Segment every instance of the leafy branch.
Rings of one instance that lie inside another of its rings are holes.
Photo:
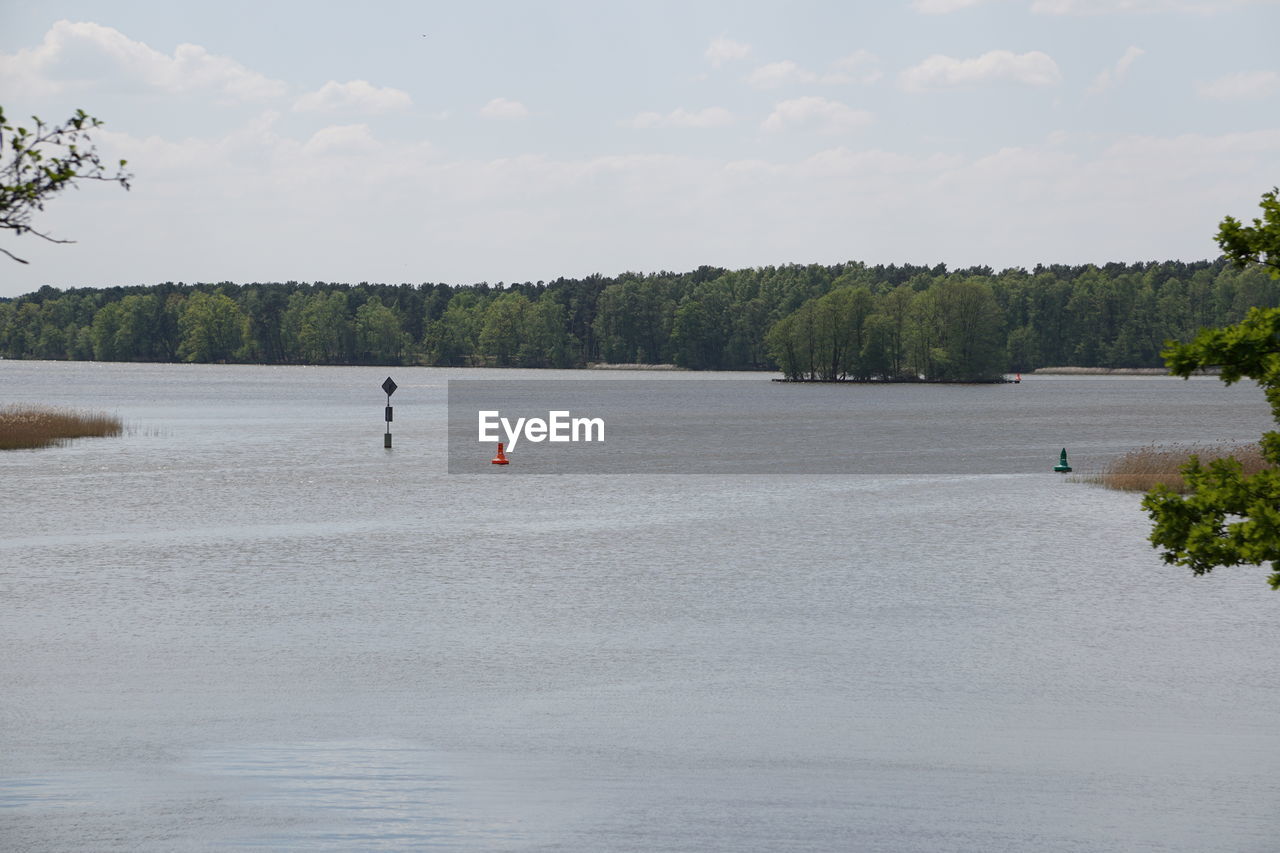
[[[1185,498],[1159,485],[1143,499],[1143,506],[1154,523],[1150,540],[1166,563],[1188,566],[1197,575],[1209,573],[1214,567],[1269,563],[1274,571],[1268,579],[1272,589],[1280,590],[1280,431],[1267,431],[1261,438],[1262,455],[1271,467],[1250,475],[1244,474],[1240,463],[1233,459],[1214,460],[1203,466],[1195,455],[1181,472],[1190,490]],[[1280,424],[1280,308],[1253,307],[1241,323],[1223,328],[1202,330],[1194,341],[1184,344],[1172,343],[1163,354],[1171,373],[1186,378],[1202,367],[1220,366],[1222,381],[1228,385],[1249,377],[1262,388],[1276,421]],[[1275,189],[1262,195],[1263,215],[1247,227],[1229,215],[1221,222],[1217,240],[1226,257],[1241,268],[1254,263],[1268,267],[1272,277],[1280,280],[1280,190]]]
[[[1280,201],[1277,197],[1280,188],[1274,188],[1263,194],[1259,204],[1263,212],[1263,217],[1253,219],[1253,226],[1246,226],[1231,216],[1225,217],[1220,224],[1217,240],[1225,255],[1241,268],[1250,263],[1258,263],[1269,267],[1273,277],[1280,273]]]
[[[91,132],[101,126],[102,122],[79,109],[63,123],[52,126],[33,116],[34,128],[9,125],[0,107],[0,230],[12,231],[15,235],[31,234],[53,243],[70,243],[75,241],[56,238],[32,225],[33,213],[43,210],[47,200],[80,181],[96,181],[118,183],[128,191],[133,176],[124,170],[128,161],[121,159],[116,167],[105,166],[92,141]],[[1,247],[0,252],[21,263],[28,262]]]

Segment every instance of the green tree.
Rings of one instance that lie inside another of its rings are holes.
[[[340,290],[316,290],[310,293],[297,292],[292,295],[281,321],[284,349],[291,359],[306,364],[332,364],[348,362],[354,336],[352,324],[348,314],[347,294]]]
[[[1037,362],[1038,341],[1035,329],[1029,326],[1020,326],[1009,333],[1007,340],[1007,347],[1008,359],[1011,369],[1018,371],[1029,370],[1033,369]]]
[[[816,300],[809,300],[774,325],[766,336],[766,344],[772,357],[789,379],[815,380],[820,378],[819,372],[823,360],[821,351],[820,330]]]
[[[868,316],[864,324],[864,341],[860,355],[860,365],[866,377],[874,377],[888,378],[893,376],[893,322],[886,314],[876,313]]]
[[[439,319],[429,323],[424,334],[424,347],[432,364],[442,366],[462,366],[470,364],[477,351],[480,332],[483,325],[487,301],[474,289],[465,289],[457,292],[451,297]]]
[[[998,377],[1003,370],[1005,356],[999,337],[1002,321],[999,307],[988,284],[978,279],[957,280],[948,279],[930,289],[929,295],[936,297],[941,323],[941,345],[947,356],[940,364],[941,370],[929,377],[957,381],[985,381]]]
[[[247,319],[230,297],[222,293],[208,294],[197,290],[189,297],[184,305],[178,320],[181,337],[178,353],[179,357],[188,362],[224,362],[232,360],[242,345],[247,331]]]
[[[787,379],[793,380],[806,378],[807,365],[803,358],[796,331],[798,311],[778,320],[766,334],[765,343],[770,357],[777,365]]]
[[[828,371],[832,378],[846,378],[850,376],[864,380],[870,378],[870,372],[861,361],[865,342],[864,325],[874,308],[874,300],[869,289],[862,287],[840,287],[829,292],[819,299],[824,334],[829,333]]]
[[[96,312],[91,328],[94,361],[112,361],[123,360],[118,345],[121,322],[121,303],[116,302],[107,304]]]
[[[39,306],[29,302],[16,303],[12,313],[8,333],[10,357],[32,357],[39,335],[40,315]]]
[[[284,362],[287,358],[283,338],[283,317],[289,303],[289,293],[280,286],[255,284],[246,288],[239,299],[240,306],[249,318],[250,345],[253,360],[272,364]]]
[[[938,296],[931,289],[916,293],[910,304],[907,322],[908,354],[909,373],[927,379],[935,379],[942,375],[949,361],[945,346],[945,319]]]
[[[0,230],[11,231],[16,237],[28,233],[54,243],[68,243],[73,241],[55,238],[31,225],[33,214],[44,209],[45,201],[81,181],[102,181],[118,183],[127,190],[132,176],[123,171],[127,161],[120,159],[118,168],[113,175],[102,162],[92,141],[91,132],[103,123],[80,109],[62,124],[50,125],[33,116],[34,129],[8,124],[0,107]],[[21,263],[27,261],[0,247],[0,252]]]
[[[641,279],[633,278],[608,286],[597,299],[594,333],[600,344],[600,355],[606,362],[620,362],[659,363],[665,361],[669,351],[670,326],[677,303],[671,299],[671,281],[665,276],[654,276]]]
[[[1247,476],[1235,459],[1215,460],[1204,466],[1194,455],[1182,472],[1189,492],[1184,497],[1158,485],[1142,501],[1153,522],[1151,541],[1167,563],[1188,566],[1198,576],[1219,566],[1270,564],[1273,572],[1268,579],[1273,590],[1280,589],[1280,432],[1270,430],[1261,437],[1262,454],[1271,467]],[[1201,367],[1220,366],[1222,379],[1227,385],[1248,377],[1260,384],[1276,421],[1280,424],[1280,308],[1253,307],[1241,323],[1229,327],[1204,330],[1189,344],[1171,344],[1164,354],[1170,371],[1185,378]],[[1264,216],[1248,228],[1229,216],[1222,221],[1217,239],[1226,256],[1238,266],[1257,264],[1271,268],[1271,277],[1280,279],[1280,210],[1275,190],[1263,195]]]
[[[488,306],[484,313],[484,319],[479,336],[479,345],[482,352],[493,359],[497,366],[516,366],[522,345],[526,316],[530,308],[530,302],[523,293],[507,291],[495,298]]]
[[[726,331],[723,326],[716,323],[709,306],[698,300],[687,297],[676,309],[673,316],[671,337],[674,363],[682,367],[698,370],[718,367],[721,339]]]
[[[524,312],[522,339],[518,360],[522,366],[564,368],[572,365],[570,338],[566,332],[567,316],[564,306],[545,294]]]
[[[409,336],[404,332],[402,319],[396,310],[384,305],[380,299],[373,297],[355,312],[355,331],[357,352],[362,361],[380,364],[399,364],[410,341]]]
[[[911,375],[908,366],[908,329],[915,293],[905,285],[901,285],[884,294],[880,301],[881,313],[889,320],[886,328],[887,338],[885,342],[889,377],[897,379]]]
[[[1246,226],[1231,216],[1225,217],[1221,223],[1217,240],[1225,255],[1239,266],[1244,266],[1250,263],[1258,263],[1269,268],[1273,277],[1280,275],[1280,202],[1278,195],[1280,188],[1274,188],[1262,195],[1261,205],[1263,216],[1253,220],[1252,226]]]
[[[116,360],[171,360],[176,353],[177,331],[176,315],[168,315],[164,309],[164,303],[156,293],[132,294],[119,301],[119,313],[115,344]],[[167,328],[171,320],[173,325],[173,344],[168,343]]]

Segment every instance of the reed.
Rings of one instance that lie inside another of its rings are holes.
[[[1269,467],[1258,444],[1224,444],[1148,446],[1132,450],[1112,461],[1101,473],[1082,476],[1082,480],[1099,484],[1113,489],[1131,491],[1148,491],[1157,484],[1163,484],[1175,492],[1185,493],[1187,489],[1180,470],[1188,463],[1192,455],[1198,456],[1201,463],[1207,465],[1210,460],[1232,457],[1240,461],[1246,474],[1252,474]]]
[[[0,450],[40,448],[63,444],[75,438],[117,436],[123,432],[123,425],[118,417],[101,413],[86,413],[50,407],[13,405],[0,407]]]

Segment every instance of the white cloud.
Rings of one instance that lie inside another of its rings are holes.
[[[492,98],[479,112],[484,118],[508,120],[525,118],[529,115],[529,111],[522,103],[501,97]]]
[[[1258,100],[1280,93],[1280,74],[1275,71],[1253,71],[1235,73],[1221,77],[1207,83],[1197,84],[1196,89],[1200,96],[1217,100]]]
[[[792,60],[784,60],[773,62],[757,67],[746,79],[749,84],[758,89],[776,89],[787,85],[820,83],[833,84],[870,83],[880,78],[881,74],[874,66],[879,61],[875,54],[865,50],[860,50],[833,62],[825,73],[820,74],[802,67]]]
[[[959,59],[943,55],[934,55],[900,74],[900,82],[904,89],[915,91],[1005,81],[1038,86],[1057,84],[1061,78],[1060,70],[1052,58],[1038,50],[1017,55],[1007,50],[994,50],[975,58]]]
[[[747,82],[756,88],[767,89],[778,88],[788,84],[817,82],[818,78],[817,74],[802,68],[789,59],[766,64],[755,69],[747,78]]]
[[[864,50],[859,50],[854,53],[837,60],[832,64],[829,70],[823,77],[823,82],[830,83],[873,83],[883,75],[875,66],[878,62],[878,57],[874,53]]]
[[[339,155],[368,153],[376,150],[380,147],[367,124],[352,124],[326,127],[314,133],[302,147],[303,154],[312,155]]]
[[[779,131],[794,127],[812,127],[826,133],[838,133],[863,127],[873,121],[873,115],[867,111],[854,109],[842,103],[815,96],[807,96],[777,103],[771,115],[762,123],[762,128],[768,131]]]
[[[751,49],[750,45],[742,43],[723,37],[717,37],[711,41],[704,54],[706,58],[713,66],[718,68],[727,62],[741,60],[750,55]]]
[[[948,14],[952,12],[982,4],[988,0],[912,0],[912,8],[922,14],[935,15]]]
[[[304,94],[294,103],[294,111],[330,111],[376,113],[408,108],[412,103],[410,96],[404,91],[390,87],[382,88],[376,87],[364,80],[355,80],[340,84],[331,79],[317,91]]]
[[[39,46],[0,56],[0,89],[20,89],[30,95],[54,94],[72,89],[86,90],[98,88],[120,90],[139,88],[177,95],[206,90],[236,101],[266,100],[287,95],[288,85],[250,70],[231,58],[211,54],[198,44],[179,44],[170,56],[111,28],[94,23],[60,20],[48,30]]]
[[[1115,77],[1118,81],[1123,79],[1127,74],[1129,68],[1135,60],[1146,52],[1142,49],[1135,46],[1131,46],[1126,49],[1125,53],[1117,62],[1115,68]]]
[[[1130,46],[1112,68],[1105,69],[1097,74],[1089,89],[1090,93],[1097,93],[1120,84],[1127,75],[1129,69],[1136,60],[1146,52],[1142,49],[1135,46]]]
[[[978,154],[924,153],[836,145],[806,157],[770,161],[682,155],[446,157],[419,144],[377,140],[361,125],[337,126],[296,139],[266,116],[214,139],[142,138],[103,132],[103,153],[146,168],[126,200],[90,188],[71,204],[50,206],[52,231],[81,241],[75,247],[33,247],[33,268],[11,269],[6,283],[16,295],[51,281],[65,287],[182,280],[509,281],[627,270],[690,269],[707,262],[733,268],[790,261],[945,262],[957,266],[1213,257],[1212,233],[1224,212],[1255,209],[1259,175],[1280,171],[1280,130],[1171,137],[1129,136],[1072,150],[1072,138],[1052,134],[1042,144],[980,149]],[[361,181],[344,180],[359,163]]]
[[[1270,2],[1274,0],[1034,0],[1030,6],[1033,13],[1049,15],[1077,15],[1081,16],[1115,14],[1167,13],[1186,13],[1204,15],[1211,15],[1255,2]]]
[[[709,128],[725,126],[733,122],[733,114],[723,107],[709,107],[701,110],[691,111],[680,108],[666,114],[650,111],[640,113],[630,119],[619,123],[625,126],[640,128],[676,127],[687,128]]]
[[[1029,7],[1032,13],[1052,16],[1065,15],[1088,16],[1115,14],[1180,13],[1203,15],[1211,15],[1254,3],[1271,3],[1275,0],[1031,0]],[[918,13],[928,15],[943,15],[1001,0],[911,0],[911,7]]]

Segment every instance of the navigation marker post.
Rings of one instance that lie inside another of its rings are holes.
[[[389,375],[382,385],[382,390],[387,394],[387,403],[385,410],[386,431],[384,437],[384,449],[392,449],[392,438],[390,430],[390,425],[392,421],[393,411],[390,403],[391,396],[398,387]]]

